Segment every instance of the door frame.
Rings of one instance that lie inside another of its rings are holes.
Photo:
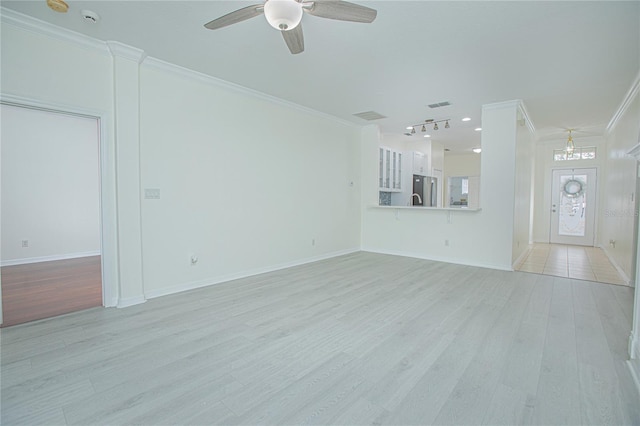
[[[583,170],[595,170],[596,178],[596,183],[594,192],[593,209],[593,241],[591,245],[583,245],[586,246],[591,246],[596,247],[598,244],[597,234],[598,236],[598,225],[599,203],[599,185],[600,171],[598,166],[575,167],[559,166],[551,168],[550,175],[550,188],[549,213],[550,211],[549,222],[548,239],[549,243],[553,243],[551,238],[552,234],[553,220],[553,201],[554,193],[553,195],[554,175],[556,171],[565,170],[572,170],[576,171]],[[555,243],[558,244],[570,244],[568,243]]]
[[[116,197],[115,158],[113,144],[108,138],[108,125],[111,121],[108,112],[49,102],[8,94],[0,93],[0,103],[4,105],[94,119],[98,122],[99,166],[100,235],[102,290],[103,307],[112,307],[117,306],[118,294],[119,261],[117,255],[117,224],[115,204]],[[2,293],[0,280],[0,324],[2,324]]]

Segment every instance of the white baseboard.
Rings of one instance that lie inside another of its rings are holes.
[[[407,257],[455,264],[469,266],[500,270],[513,272],[511,265],[501,265],[478,262],[461,261],[457,257],[456,259],[437,256],[428,256],[421,254],[407,252],[388,250],[383,250],[367,247],[363,247],[361,251],[384,254]]]
[[[85,257],[96,256],[100,255],[102,253],[98,250],[99,251],[82,252],[38,257],[26,258],[10,260],[5,260],[0,262],[0,266],[12,266],[26,264],[45,262],[52,261],[72,259]]]
[[[218,284],[230,281],[288,268],[310,263],[328,259],[360,251],[359,247],[329,253],[318,256],[300,259],[295,261],[264,267],[213,278],[183,283],[174,286],[158,289],[145,291],[145,294],[148,299],[174,294],[186,291]]]
[[[515,270],[517,265],[523,261],[528,255],[531,252],[532,248],[530,244],[512,264],[512,269]]]
[[[608,250],[606,246],[602,245],[597,246],[601,248],[608,258],[611,263],[616,269],[620,276],[627,285],[631,286],[631,281],[624,270],[621,268],[612,255]]]
[[[103,301],[103,306],[106,307],[118,307],[118,301],[117,297],[115,297],[109,300],[105,299]]]
[[[640,359],[634,359],[626,361],[629,368],[632,377],[637,388],[639,393],[640,393]]]
[[[124,308],[135,305],[141,304],[146,302],[145,296],[143,295],[137,295],[139,296],[135,296],[126,298],[120,298],[116,306],[118,308]]]
[[[629,337],[628,350],[630,358],[633,359],[640,360],[640,336],[636,336],[634,330],[632,330]]]

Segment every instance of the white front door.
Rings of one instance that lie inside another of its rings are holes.
[[[591,168],[587,169],[569,169],[553,170],[552,177],[552,186],[550,243],[594,246],[595,203],[597,176],[596,169]]]

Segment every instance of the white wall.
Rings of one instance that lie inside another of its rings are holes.
[[[444,155],[443,165],[444,169],[443,188],[443,194],[444,206],[449,205],[449,196],[448,179],[451,177],[466,176],[481,176],[481,154],[471,153],[467,153],[445,152]]]
[[[532,225],[531,211],[532,209],[532,196],[534,176],[534,138],[526,119],[528,118],[524,117],[518,121],[516,141],[515,191],[514,203],[514,228],[512,244],[512,263],[516,263],[527,251],[529,243],[531,239]]]
[[[612,125],[606,138],[606,175],[602,185],[603,189],[602,193],[599,238],[602,247],[628,278],[632,278],[632,267],[634,232],[637,213],[635,207],[637,167],[635,159],[626,153],[638,143],[640,131],[640,97],[636,83],[635,90],[632,95],[627,101],[623,114],[618,117]],[[615,246],[609,244],[609,240],[615,240]]]
[[[98,120],[6,105],[1,105],[2,192],[2,265],[99,254],[100,249],[99,162]],[[28,240],[28,247],[22,247],[22,240]]]
[[[377,207],[377,160],[379,140],[375,129],[365,129],[362,142],[363,227],[362,242],[363,250],[397,254],[507,270],[511,270],[514,202],[516,115],[518,101],[483,106],[482,141],[483,153],[481,157],[481,212],[428,209],[398,209]],[[449,246],[445,246],[445,240],[449,240]]]
[[[445,168],[444,161],[445,155],[444,146],[442,143],[431,141],[431,164],[432,170],[439,170],[444,172],[444,166]]]
[[[556,139],[538,142],[535,147],[534,183],[535,189],[534,194],[533,227],[532,238],[534,243],[549,243],[550,239],[551,199],[552,173],[553,169],[582,168],[596,168],[598,176],[597,198],[596,202],[600,207],[603,191],[604,173],[605,173],[603,165],[607,155],[604,138],[600,137],[582,137],[573,135],[574,141],[577,147],[595,146],[597,151],[595,160],[553,161],[553,150],[566,148],[567,138]],[[599,207],[596,214],[596,228],[598,219],[601,215]],[[596,233],[596,241],[601,241]]]
[[[140,86],[141,176],[142,188],[160,188],[161,199],[145,199],[142,204],[143,258],[146,296],[153,296],[224,280],[234,277],[360,249],[359,128],[202,81],[187,78],[162,70],[142,65]],[[191,266],[190,257],[197,254],[198,264]]]
[[[141,55],[133,49],[111,44],[115,59],[106,44],[53,28],[46,28],[52,36],[39,34],[39,23],[29,23],[3,13],[2,38],[2,98],[58,107],[62,110],[90,112],[102,117],[102,168],[103,218],[109,225],[103,231],[106,258],[114,260],[103,273],[110,274],[115,290],[107,305],[127,306],[149,297],[356,250],[360,243],[359,128],[269,97],[242,90],[186,71],[175,73],[144,65],[140,69],[140,122],[126,128],[140,127],[139,137],[114,125],[113,119],[124,107],[114,96],[114,89],[128,83],[114,72],[114,61],[131,67],[126,61]],[[132,239],[118,238],[118,223],[132,227],[141,221],[142,243],[133,248]],[[136,264],[126,264],[128,252],[142,251],[145,272],[136,277]],[[116,161],[116,155],[131,149],[140,151],[140,161]],[[160,188],[161,200],[141,200],[144,188]],[[198,265],[190,267],[189,254],[199,255]],[[139,195],[131,199],[131,188]],[[128,80],[135,72],[126,72]]]
[[[444,155],[444,164],[445,174],[447,177],[458,176],[479,176],[481,171],[481,158],[482,154],[471,153],[467,154],[453,153],[446,152]]]
[[[116,241],[117,218],[115,212],[116,201],[115,170],[115,144],[112,131],[112,75],[111,58],[105,45],[88,41],[76,42],[73,35],[59,38],[40,34],[44,24],[12,16],[10,12],[3,10],[1,27],[0,50],[2,68],[0,87],[2,98],[61,110],[88,114],[100,117],[101,135],[101,195],[103,247],[103,282],[105,286],[104,303],[108,306],[115,305],[119,286]]]

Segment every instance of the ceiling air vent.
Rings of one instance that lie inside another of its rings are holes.
[[[432,104],[429,104],[428,107],[434,109],[432,108],[437,108],[451,105],[450,102],[446,101],[442,102]]]
[[[355,116],[365,120],[370,121],[386,118],[388,118],[387,117],[378,113],[374,111],[366,111],[368,112],[364,112],[353,114]]]

